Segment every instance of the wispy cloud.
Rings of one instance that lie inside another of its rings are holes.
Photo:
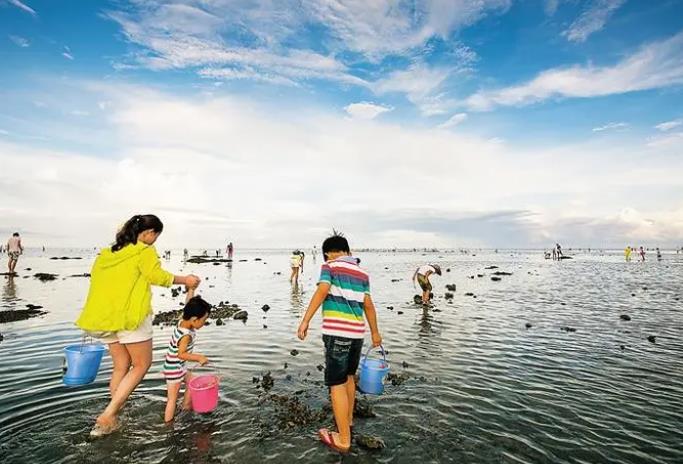
[[[676,119],[670,121],[662,122],[654,127],[660,131],[665,132],[683,125],[683,119]]]
[[[63,57],[69,60],[74,60],[74,57],[69,47],[67,46],[65,46],[63,51],[62,54]]]
[[[545,13],[549,16],[553,16],[556,12],[559,6],[560,0],[545,0],[544,3],[544,9]]]
[[[647,139],[647,144],[649,147],[658,148],[674,148],[672,147],[683,149],[683,132],[679,131],[680,132],[669,132],[662,134],[653,136]]]
[[[451,117],[446,121],[438,125],[437,127],[443,129],[451,128],[456,126],[460,124],[465,121],[468,117],[466,113],[457,113]]]
[[[7,0],[8,3],[34,16],[38,16],[37,15],[36,11],[21,1],[19,0]]]
[[[626,2],[626,0],[593,0],[589,5],[562,35],[572,42],[585,42],[590,35],[602,29],[614,12]]]
[[[465,100],[464,105],[472,111],[486,111],[498,106],[524,106],[552,98],[580,98],[610,95],[666,87],[683,83],[683,31],[670,38],[643,46],[636,52],[613,66],[598,67],[591,65],[549,69],[541,73],[529,82],[500,89],[479,91]]]
[[[601,126],[595,127],[591,130],[594,132],[600,132],[609,130],[622,129],[623,129],[629,126],[627,123],[623,122],[611,122]]]
[[[16,45],[20,47],[25,48],[30,46],[30,41],[27,39],[19,36],[13,35],[8,35],[9,39]]]
[[[347,105],[344,109],[352,118],[357,119],[371,120],[383,113],[391,111],[393,108],[369,102],[359,102]]]

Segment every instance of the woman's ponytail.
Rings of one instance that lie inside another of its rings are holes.
[[[111,248],[112,252],[117,252],[129,244],[136,244],[138,235],[143,231],[151,229],[160,234],[163,230],[163,224],[157,216],[153,215],[135,215],[126,222],[116,235],[115,243]]]

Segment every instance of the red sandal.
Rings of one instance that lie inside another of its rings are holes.
[[[345,448],[340,446],[335,443],[334,438],[331,432],[328,429],[324,428],[319,430],[318,434],[321,440],[328,448],[341,454],[347,454],[350,450],[350,446]]]

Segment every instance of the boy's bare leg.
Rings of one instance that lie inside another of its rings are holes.
[[[347,376],[346,389],[348,405],[348,419],[349,427],[353,426],[353,413],[354,409],[356,388],[355,384],[355,380],[354,376]]]
[[[423,293],[422,299],[423,303],[429,303],[429,299],[430,295],[428,294],[431,293],[427,290],[426,289]]]
[[[351,446],[349,415],[349,408],[347,388],[348,380],[346,383],[330,387],[330,393],[333,412],[338,432],[331,432],[335,443],[340,447],[347,448]]]
[[[179,392],[181,384],[181,381],[176,383],[167,383],[167,402],[165,410],[164,421],[167,423],[172,421],[175,415],[176,405]]]
[[[192,404],[190,391],[189,386],[190,381],[192,377],[190,373],[188,372],[185,377],[185,390],[183,400],[183,404],[182,409],[186,411],[188,411],[192,409]]]

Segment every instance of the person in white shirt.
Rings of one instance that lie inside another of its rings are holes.
[[[422,300],[423,304],[430,304],[432,287],[429,276],[435,274],[441,276],[441,269],[439,265],[433,264],[426,264],[419,267],[415,272],[412,279],[414,283],[417,280],[422,290]]]

